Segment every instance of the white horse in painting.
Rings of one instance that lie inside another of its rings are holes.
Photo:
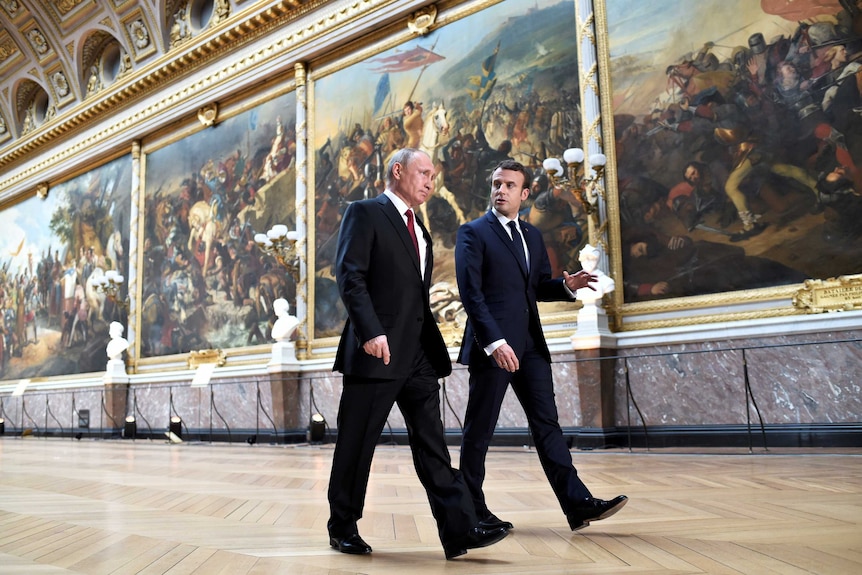
[[[430,111],[426,116],[423,123],[422,135],[420,141],[420,149],[426,152],[431,158],[434,163],[438,162],[437,151],[442,143],[442,137],[448,136],[450,127],[447,116],[447,111],[441,101],[439,104],[434,104]]]
[[[442,101],[433,106],[429,114],[425,117],[420,145],[420,149],[428,154],[434,164],[439,167],[440,161],[437,156],[438,151],[443,142],[441,138],[448,136],[450,128],[445,107]],[[460,224],[466,223],[467,219],[457,202],[454,194],[445,187],[442,169],[438,169],[435,180],[435,193],[449,204],[453,209]],[[420,205],[420,211],[427,229],[431,232],[430,220],[428,216],[427,202]]]

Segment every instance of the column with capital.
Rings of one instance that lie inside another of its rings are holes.
[[[607,266],[608,260],[602,248],[608,246],[608,221],[607,207],[603,193],[596,193],[596,216],[590,220],[588,261],[582,261],[582,266],[591,266],[599,279],[596,292],[580,290],[578,297],[585,305],[578,313],[577,330],[570,339],[578,359],[577,366],[579,402],[581,411],[581,428],[575,442],[579,448],[592,448],[613,445],[617,425],[615,419],[615,360],[603,358],[616,356],[616,338],[609,328],[607,314],[603,306],[604,296],[614,291],[614,281],[601,268]],[[604,10],[602,3],[578,1],[576,6],[579,64],[579,84],[581,88],[582,128],[582,143],[590,158],[604,150],[599,92],[599,72],[598,51],[594,9]],[[595,184],[602,190],[604,184],[601,178]],[[612,143],[607,152],[613,154]]]
[[[295,199],[296,228],[295,232],[298,269],[296,284],[295,316],[289,314],[289,303],[285,300],[273,302],[277,318],[272,330],[272,337],[276,340],[272,347],[271,359],[267,366],[273,409],[272,415],[276,428],[282,431],[297,430],[300,426],[300,384],[297,348],[301,357],[308,353],[307,344],[313,337],[313,325],[308,324],[309,288],[307,261],[308,236],[307,205],[308,181],[307,140],[308,136],[307,115],[307,69],[305,63],[297,61],[294,65],[294,77],[296,88],[296,130],[295,171],[296,176]]]

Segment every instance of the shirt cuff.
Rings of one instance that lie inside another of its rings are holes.
[[[506,339],[500,339],[493,342],[484,348],[486,355],[490,357],[494,351],[506,343]]]

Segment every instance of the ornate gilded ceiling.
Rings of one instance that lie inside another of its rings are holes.
[[[326,4],[321,0],[0,0],[0,165],[13,161],[51,138],[50,134],[68,131],[69,126],[89,119],[100,110],[106,110],[105,100],[120,101],[148,86],[174,64],[172,56],[187,53],[190,47],[208,42],[219,42],[217,28],[235,36],[231,23],[243,22],[246,32],[255,28],[247,22],[256,19],[257,24],[282,21],[310,7]],[[206,60],[202,52],[191,62],[186,61],[183,66]],[[142,78],[142,70],[150,79]]]

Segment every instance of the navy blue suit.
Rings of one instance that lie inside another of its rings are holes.
[[[443,546],[461,538],[478,523],[469,492],[460,473],[452,468],[440,414],[438,378],[451,373],[451,363],[446,346],[430,310],[429,289],[433,263],[430,235],[420,223],[427,247],[424,280],[419,267],[420,263],[404,222],[395,205],[386,195],[352,203],[345,212],[339,233],[336,262],[337,282],[348,316],[335,359],[334,369],[342,372],[344,384],[338,414],[338,432],[328,492],[330,507],[329,533],[339,538],[357,533],[357,520],[362,516],[366,491],[374,450],[393,405],[397,403],[404,417],[417,473],[426,490]],[[387,335],[392,360],[388,364],[364,351],[362,344],[380,335]]]
[[[572,465],[571,454],[560,429],[554,394],[549,352],[540,321],[537,302],[572,300],[561,278],[552,279],[550,262],[540,231],[523,221],[519,222],[529,255],[529,272],[516,254],[516,246],[493,212],[489,211],[484,216],[459,227],[455,253],[457,281],[461,298],[468,317],[458,361],[469,366],[469,394],[461,452],[460,468],[473,497],[477,513],[481,518],[489,514],[482,489],[485,473],[485,459],[507,388],[510,382],[525,412],[542,466],[564,512],[568,514],[576,503],[591,495]],[[512,347],[519,360],[520,369],[513,374],[501,368],[483,349],[502,338]]]

